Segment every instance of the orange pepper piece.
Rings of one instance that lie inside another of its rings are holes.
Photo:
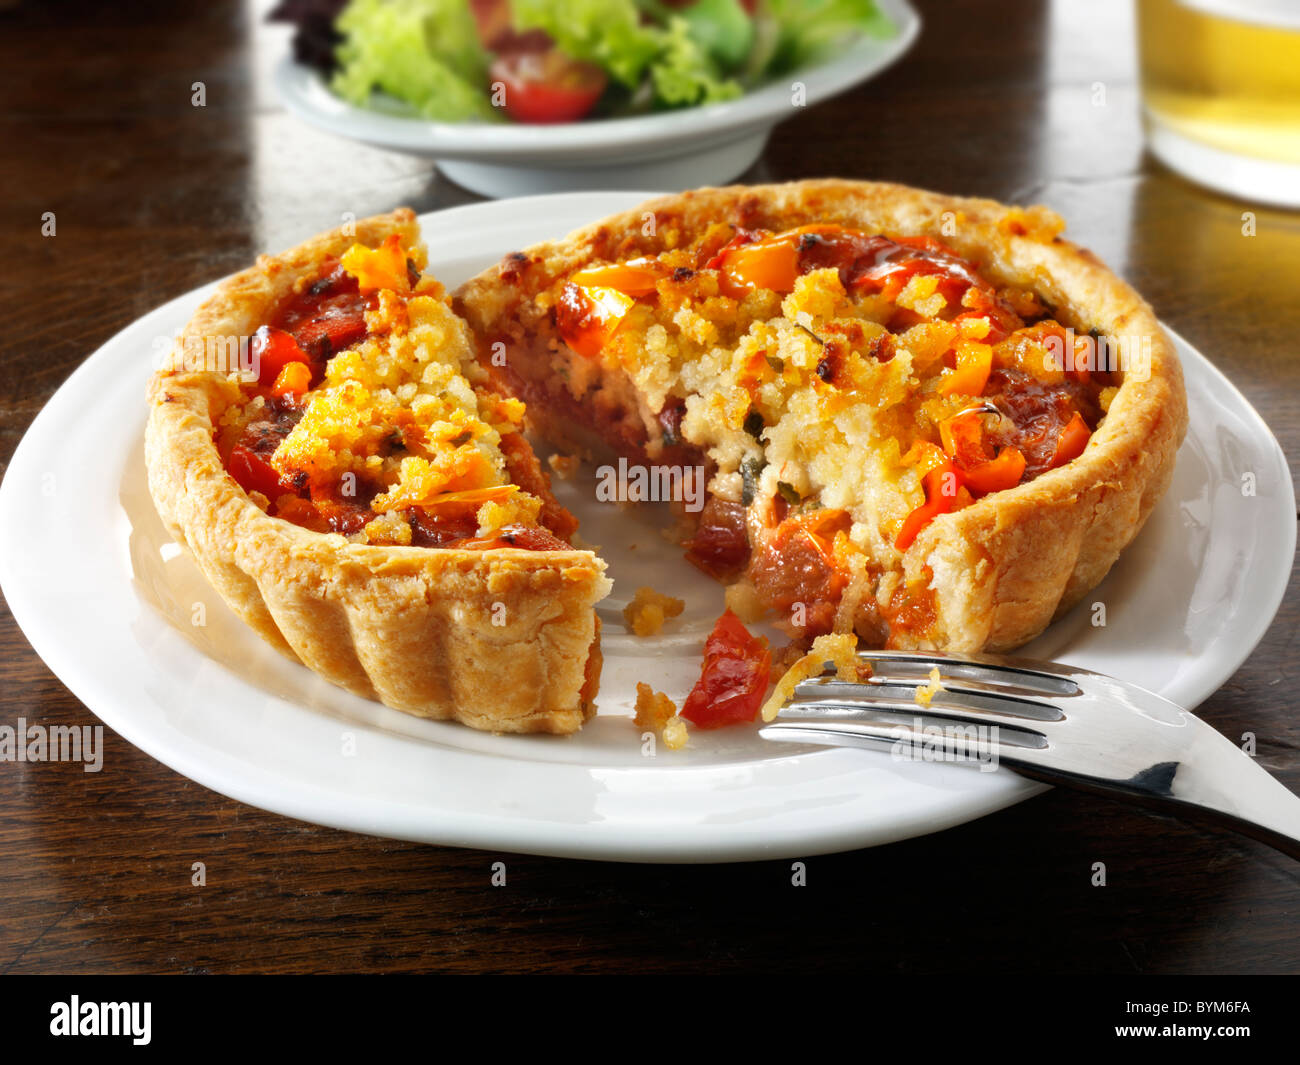
[[[505,499],[519,490],[518,486],[511,484],[474,489],[441,493],[418,504],[426,508],[446,504],[458,503],[465,504],[478,504]]]
[[[938,446],[930,442],[918,439],[914,441],[908,451],[902,455],[901,461],[905,465],[920,465],[922,475],[937,467],[950,466],[948,458]]]
[[[619,264],[613,264],[590,267],[577,272],[569,279],[575,284],[584,288],[598,287],[613,289],[632,297],[637,298],[648,295],[654,291],[659,280],[667,276],[668,270],[654,259],[638,259]]]
[[[796,242],[792,234],[779,234],[752,243],[735,247],[726,252],[721,267],[720,288],[724,295],[739,299],[752,289],[768,289],[781,293],[791,292],[799,275],[799,258]]]
[[[1077,411],[1060,434],[1049,467],[1054,468],[1064,465],[1083,453],[1091,436],[1091,432],[1082,416]]]
[[[962,466],[969,468],[989,460],[990,456],[985,448],[982,415],[987,412],[974,408],[940,422],[940,433],[944,452]]]
[[[345,252],[340,260],[345,270],[357,279],[362,292],[384,289],[406,292],[410,292],[410,281],[407,269],[407,259],[398,234],[389,235],[380,247],[372,249],[358,243]]]
[[[310,367],[306,362],[288,362],[279,372],[272,387],[272,395],[279,397],[291,394],[300,395],[308,391],[312,374]]]
[[[985,343],[963,339],[959,341],[956,350],[956,366],[951,370],[945,371],[940,381],[938,391],[942,395],[961,394],[977,396],[982,393],[992,368],[992,346]]]
[[[597,357],[612,337],[635,302],[635,298],[615,288],[603,286],[582,287],[571,283],[566,286],[556,309],[556,321],[561,335],[572,350],[585,357]]]
[[[971,490],[982,495],[1015,487],[1023,476],[1026,466],[1026,461],[1021,451],[1012,447],[1003,447],[997,457],[974,466],[965,470],[962,475],[963,483]]]

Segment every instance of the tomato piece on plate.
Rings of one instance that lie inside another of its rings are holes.
[[[657,284],[669,271],[652,259],[638,259],[623,263],[589,267],[574,274],[566,285],[556,308],[556,320],[560,333],[575,352],[588,357],[598,356],[615,332],[637,299],[654,292]]]
[[[319,314],[298,324],[294,334],[300,344],[318,355],[319,360],[327,359],[336,353],[354,345],[368,334],[364,314],[365,305],[360,296],[346,300],[334,301],[321,307]]]
[[[766,639],[753,637],[735,615],[729,609],[720,617],[706,643],[701,677],[683,704],[680,715],[700,728],[708,729],[754,720],[760,708],[770,680],[771,653]]]
[[[991,412],[993,408],[973,407],[941,422],[940,433],[944,452],[962,468],[970,468],[979,465],[993,458],[986,443],[982,418],[983,414]]]
[[[523,50],[500,54],[490,65],[489,75],[495,89],[498,84],[504,89],[504,108],[510,117],[522,123],[549,124],[578,121],[592,111],[607,85],[607,77],[601,68],[593,64],[572,59],[556,49],[544,51]]]

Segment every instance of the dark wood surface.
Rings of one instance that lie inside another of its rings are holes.
[[[342,971],[823,972],[1300,972],[1300,866],[1253,842],[1160,819],[1102,800],[1058,791],[964,827],[882,848],[808,860],[808,887],[792,888],[789,862],[710,867],[607,865],[396,843],[312,827],[210,793],[107,732],[106,772],[85,775],[77,765],[0,763],[0,973]],[[363,215],[406,203],[423,211],[475,200],[420,161],[335,140],[294,120],[275,102],[267,76],[286,39],[237,4],[43,4],[32,1],[0,10],[3,133],[0,262],[6,324],[0,348],[0,459],[6,462],[35,414],[75,366],[115,332],[159,303],[335,223],[344,210]],[[1070,232],[1133,282],[1171,325],[1210,356],[1263,413],[1293,464],[1300,455],[1300,217],[1201,192],[1161,168],[1142,151],[1128,0],[1055,4],[928,1],[926,30],[912,53],[882,79],[781,125],[749,182],[829,175],[890,179],[948,191],[1051,204],[1069,219]],[[1260,762],[1300,791],[1295,575],[1281,611],[1256,653],[1200,712],[1229,736],[1255,731]],[[90,724],[94,720],[33,653],[6,610],[0,609],[0,723]],[[489,887],[490,864],[507,861],[508,886]],[[1257,211],[1257,236],[1241,235],[1242,210]],[[207,886],[190,886],[192,862],[207,864]],[[40,235],[44,211],[57,213],[57,237]],[[1106,863],[1108,887],[1091,886],[1092,863]],[[193,82],[206,83],[207,107],[191,106]]]

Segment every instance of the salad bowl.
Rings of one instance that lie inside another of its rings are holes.
[[[321,130],[377,147],[433,159],[448,178],[471,191],[494,198],[566,190],[655,188],[674,189],[725,183],[743,173],[760,155],[774,126],[805,109],[869,80],[904,55],[920,31],[920,17],[906,0],[878,0],[879,8],[894,26],[889,38],[861,36],[834,57],[754,89],[735,99],[680,110],[548,125],[432,121],[414,116],[405,105],[377,96],[372,108],[359,108],[333,93],[323,75],[287,56],[276,67],[274,82],[280,99],[291,113]]]

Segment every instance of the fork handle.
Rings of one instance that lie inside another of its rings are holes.
[[[1102,779],[1049,768],[1003,754],[1002,761],[1021,775],[1047,783],[1134,803],[1155,812],[1169,815],[1188,821],[1231,830],[1262,842],[1295,859],[1300,860],[1300,800],[1246,755],[1228,744],[1255,772],[1248,775],[1255,788],[1251,795],[1234,797],[1228,801],[1222,794],[1208,795],[1198,774],[1189,773],[1189,764],[1172,762],[1159,763],[1125,781]],[[1262,796],[1267,804],[1261,809],[1256,802]]]
[[[1060,749],[996,745],[999,764],[1029,778],[1126,801],[1186,820],[1223,827],[1265,843],[1300,861],[1300,799],[1237,747],[1198,717],[1178,711],[1189,731],[1182,736],[1178,749],[1180,760],[1149,764],[1126,778],[1102,776],[1090,771],[1096,758],[1070,758]],[[859,718],[853,721],[842,717],[834,720],[779,720],[759,731],[764,738],[889,750],[897,741],[896,725]],[[986,753],[992,749],[985,740],[979,749]]]

